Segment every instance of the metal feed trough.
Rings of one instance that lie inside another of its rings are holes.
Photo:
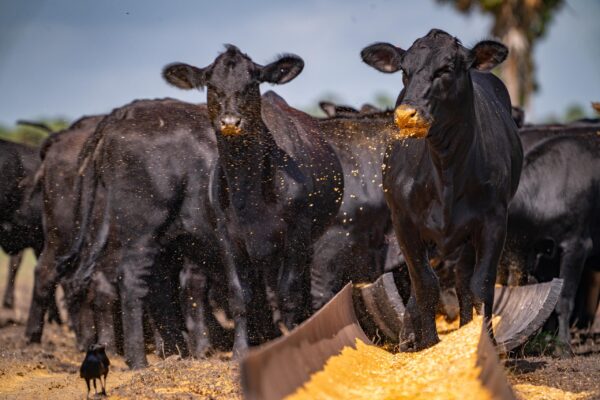
[[[311,378],[312,374],[322,369],[329,358],[339,354],[345,346],[355,347],[357,338],[367,344],[372,344],[365,332],[381,334],[389,340],[397,342],[404,315],[404,305],[396,289],[392,275],[388,273],[379,278],[375,283],[353,289],[350,283],[319,311],[289,334],[251,350],[241,362],[241,379],[245,398],[253,400],[281,399],[293,393]],[[551,282],[520,287],[496,287],[493,313],[501,319],[495,327],[496,349],[482,329],[477,350],[477,364],[481,369],[479,379],[484,387],[488,389],[494,399],[516,399],[507,381],[496,351],[507,352],[522,344],[543,325],[556,305],[562,286],[562,280],[556,279]]]

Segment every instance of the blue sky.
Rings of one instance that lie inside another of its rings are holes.
[[[334,93],[346,103],[357,106],[373,99],[374,93],[383,92],[395,97],[401,88],[401,76],[382,74],[362,63],[358,54],[363,47],[375,41],[388,41],[405,48],[433,27],[444,29],[470,46],[488,35],[490,19],[477,13],[465,17],[433,0],[409,1],[375,0],[314,0],[292,1],[259,0],[235,1],[172,0],[168,1],[130,0],[0,0],[0,124],[13,124],[16,119],[61,116],[73,119],[85,114],[105,113],[136,98],[172,97],[193,102],[205,102],[205,93],[197,91],[184,92],[167,86],[160,76],[161,68],[170,62],[181,61],[201,66],[210,64],[226,43],[236,44],[257,63],[267,63],[283,52],[298,53],[305,61],[306,67],[298,79],[274,89],[296,107],[306,107],[328,93]],[[600,0],[571,0],[560,12],[545,39],[538,46],[535,52],[541,89],[535,96],[530,120],[540,119],[552,113],[561,114],[569,104],[578,103],[587,106],[592,99],[600,102]]]

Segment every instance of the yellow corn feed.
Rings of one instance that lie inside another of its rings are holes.
[[[340,355],[330,358],[322,371],[315,373],[309,382],[286,399],[290,400],[311,399],[442,399],[447,400],[490,399],[491,395],[478,379],[481,370],[476,366],[477,348],[481,331],[482,317],[475,317],[474,321],[459,329],[441,336],[441,342],[430,348],[419,352],[392,354],[378,347],[365,344],[357,340],[356,349],[345,347]]]

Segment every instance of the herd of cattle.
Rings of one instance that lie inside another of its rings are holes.
[[[445,32],[433,30],[405,50],[384,42],[369,46],[360,53],[364,62],[383,73],[402,71],[403,85],[394,110],[382,111],[366,106],[360,111],[323,103],[328,118],[316,119],[292,107],[272,91],[260,94],[259,83],[285,84],[302,72],[303,59],[287,54],[262,67],[231,44],[205,69],[178,63],[167,66],[162,73],[167,82],[182,89],[206,88],[207,104],[191,104],[171,99],[137,100],[103,115],[82,118],[63,131],[51,134],[38,150],[0,141],[0,162],[2,167],[0,246],[11,255],[31,246],[38,257],[33,296],[25,333],[30,342],[40,342],[46,317],[59,320],[54,296],[57,284],[63,287],[69,320],[81,349],[100,342],[123,354],[130,368],[146,366],[146,343],[160,337],[162,354],[206,356],[216,347],[229,347],[237,355],[298,325],[328,301],[347,282],[369,282],[391,269],[411,315],[401,341],[405,347],[424,348],[439,341],[434,322],[442,288],[456,287],[461,325],[471,320],[474,306],[490,322],[494,283],[520,284],[559,276],[566,281],[556,309],[559,337],[568,352],[575,302],[584,268],[600,268],[600,121],[588,120],[565,125],[526,125],[519,128],[511,116],[511,102],[503,83],[489,71],[506,58],[506,46],[486,40],[469,49]],[[596,308],[576,310],[579,323],[590,323]]]

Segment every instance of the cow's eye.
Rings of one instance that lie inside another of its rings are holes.
[[[406,88],[408,81],[408,75],[403,69],[402,72],[402,78],[403,84]]]
[[[446,74],[450,74],[452,72],[452,68],[447,66],[445,67],[443,67],[437,70],[434,75],[434,79],[437,78],[441,77]]]

